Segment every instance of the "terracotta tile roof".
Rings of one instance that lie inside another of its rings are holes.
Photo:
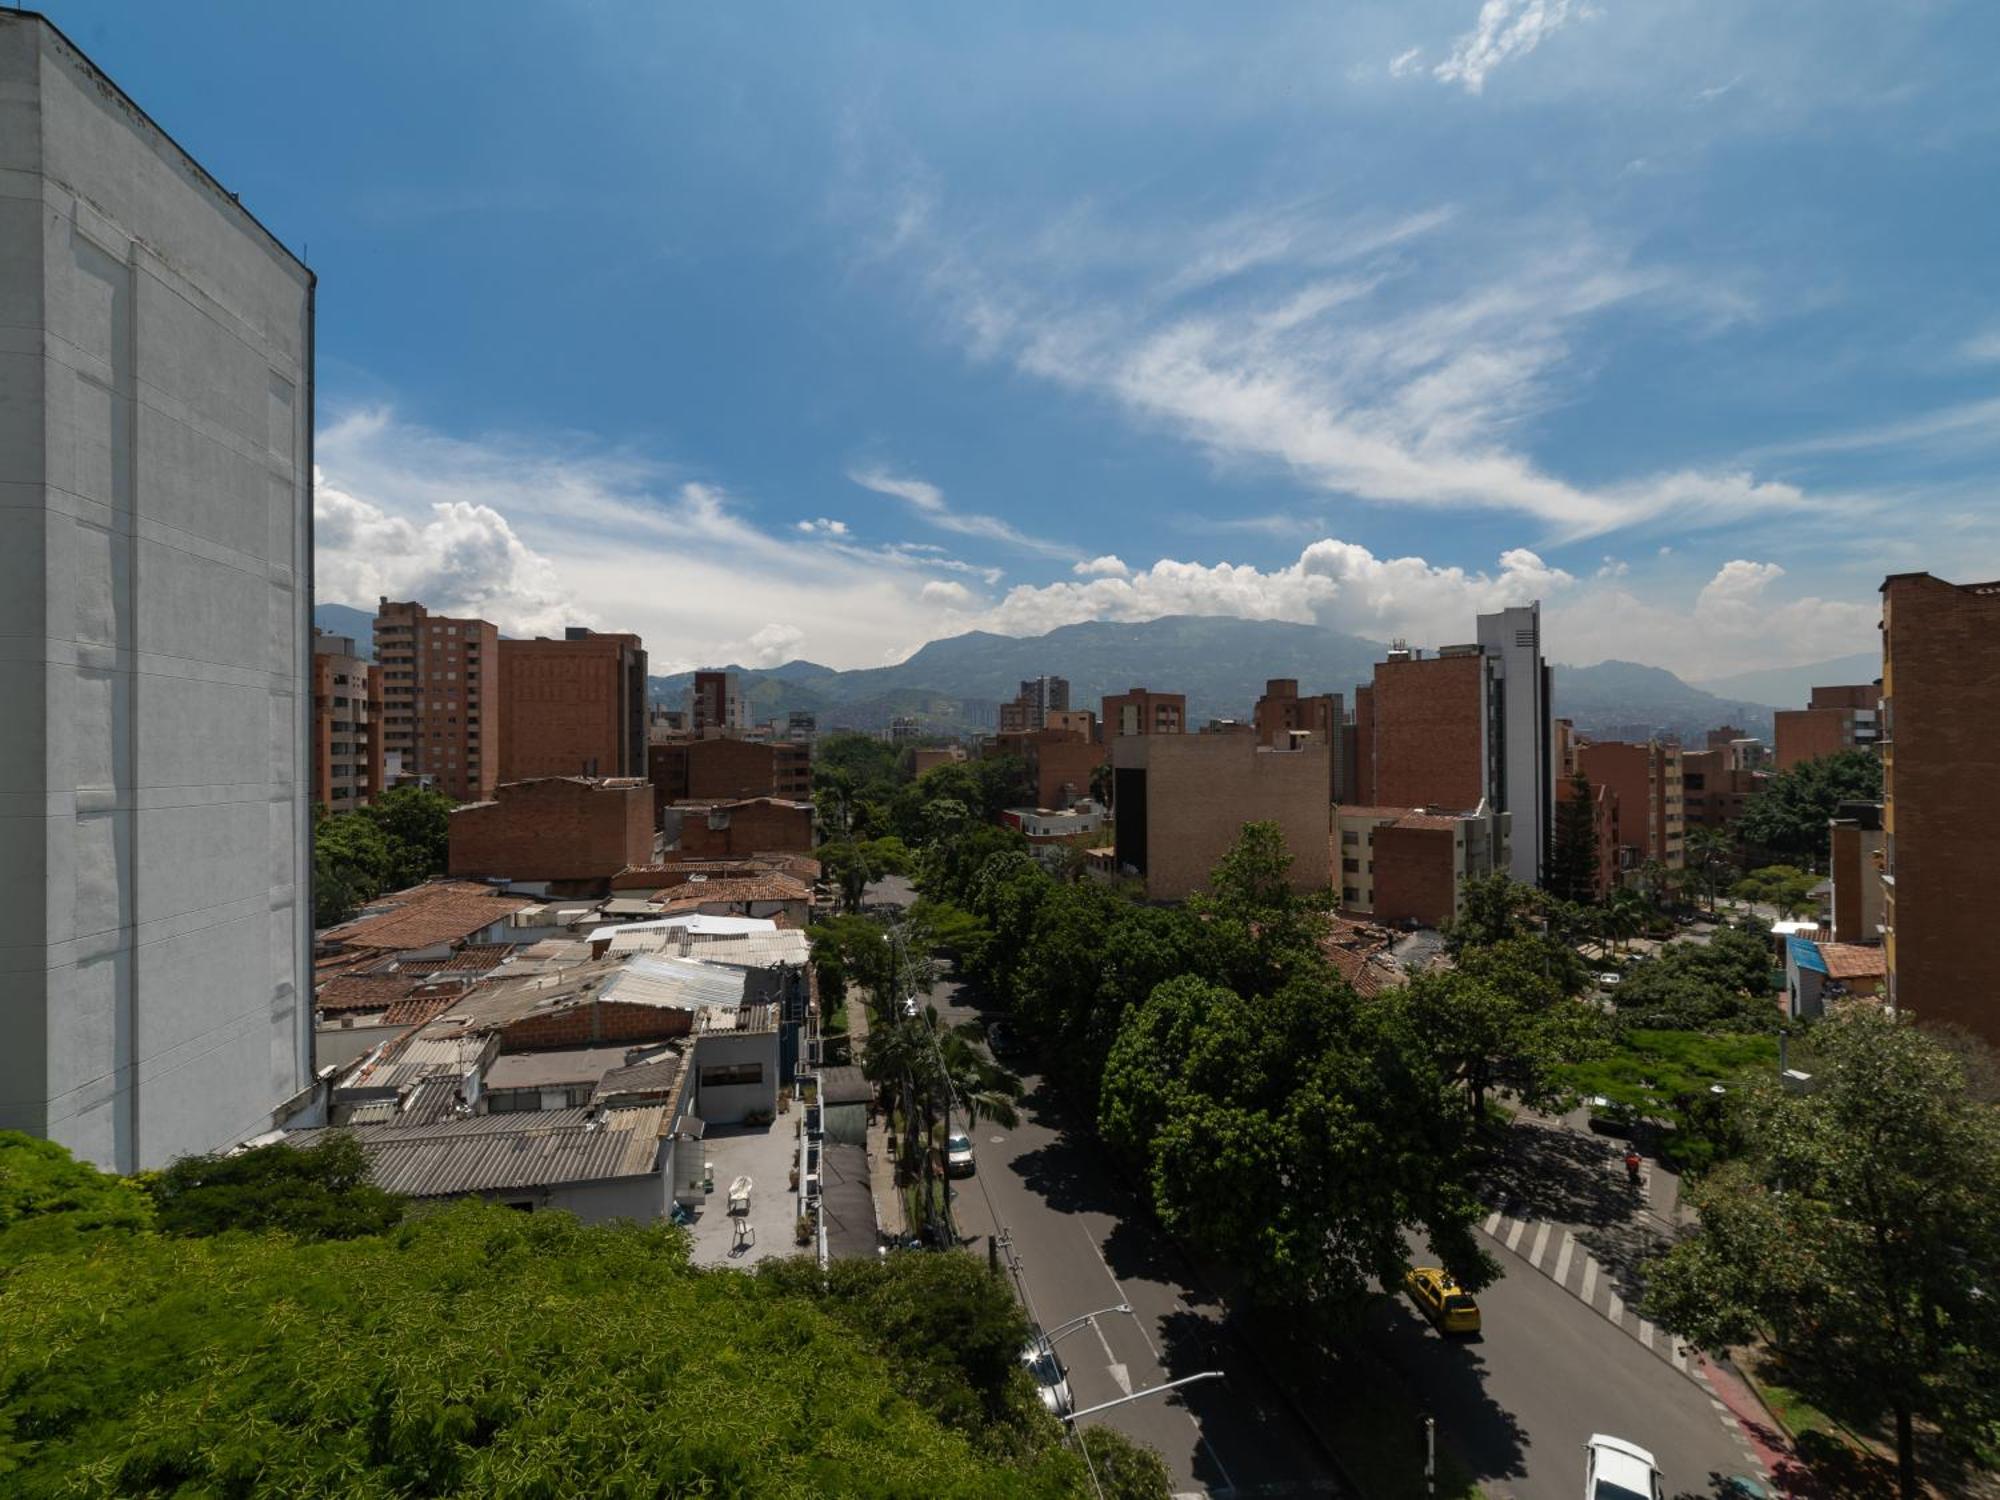
[[[511,943],[480,944],[460,950],[443,959],[409,960],[398,963],[399,972],[419,977],[450,973],[482,974],[497,968],[516,952],[520,945]]]
[[[1363,952],[1330,945],[1325,951],[1332,965],[1358,994],[1366,999],[1407,983],[1407,977],[1401,967],[1384,953]]]
[[[373,905],[387,910],[373,911],[319,934],[320,942],[380,952],[407,951],[431,947],[441,943],[459,943],[494,922],[535,903],[532,899],[496,893],[492,888],[475,882],[438,880],[394,894]]]
[[[444,985],[428,985],[422,994],[413,995],[393,1003],[382,1016],[383,1025],[422,1026],[453,1007],[461,999],[469,985],[461,982]]]
[[[793,877],[773,872],[750,878],[689,882],[660,891],[656,898],[664,911],[669,912],[720,902],[804,902],[810,899],[810,887]]]
[[[1871,977],[1884,977],[1886,973],[1886,956],[1883,948],[1864,945],[1839,943],[1820,943],[1818,947],[1829,977],[1842,980]]]
[[[377,975],[346,974],[334,976],[318,986],[314,999],[316,1009],[328,1013],[375,1010],[390,1006],[408,996],[416,982],[406,974],[390,973]]]

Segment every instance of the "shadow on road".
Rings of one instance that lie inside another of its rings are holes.
[[[1634,1211],[1641,1206],[1619,1163],[1624,1143],[1525,1118],[1510,1126],[1505,1146],[1488,1173],[1490,1200],[1514,1217],[1544,1220],[1574,1228],[1581,1243],[1613,1277],[1626,1301],[1635,1299],[1641,1288],[1638,1267],[1672,1242],[1657,1222]]]
[[[1370,1347],[1423,1395],[1439,1422],[1439,1442],[1448,1444],[1480,1479],[1506,1479],[1525,1475],[1525,1433],[1517,1419],[1486,1393],[1487,1363],[1478,1341],[1441,1337],[1401,1299],[1384,1301],[1368,1320],[1366,1334]]]

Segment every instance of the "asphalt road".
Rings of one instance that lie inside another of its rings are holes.
[[[1404,1299],[1384,1313],[1379,1333],[1388,1351],[1438,1416],[1440,1437],[1464,1458],[1491,1500],[1574,1500],[1583,1489],[1583,1443],[1594,1431],[1622,1437],[1651,1450],[1662,1467],[1666,1495],[1715,1496],[1720,1477],[1748,1472],[1741,1451],[1704,1390],[1532,1267],[1502,1251],[1506,1276],[1479,1296],[1484,1332],[1478,1341],[1446,1340],[1435,1333]]]
[[[1331,1466],[1261,1374],[1216,1326],[1222,1309],[1194,1285],[1177,1253],[1136,1216],[1092,1139],[1068,1131],[1058,1101],[1030,1074],[1019,1125],[1011,1130],[983,1121],[974,1132],[976,1173],[955,1182],[954,1216],[972,1254],[987,1254],[987,1237],[1007,1231],[1035,1314],[1045,1329],[1119,1302],[1132,1306],[1133,1316],[1110,1314],[1063,1337],[1058,1346],[1079,1409],[1205,1369],[1221,1368],[1226,1378],[1131,1403],[1088,1420],[1115,1427],[1162,1454],[1176,1495],[1302,1496],[1344,1494]],[[941,982],[930,998],[946,1027],[977,1016],[953,983]]]

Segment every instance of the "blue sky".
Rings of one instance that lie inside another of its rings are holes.
[[[1397,4],[1004,6],[533,4],[51,4],[56,21],[320,274],[320,597],[363,605],[388,592],[534,631],[574,620],[641,632],[661,667],[727,660],[875,665],[942,634],[1193,611],[1317,621],[1378,638],[1463,639],[1475,610],[1540,596],[1558,660],[1650,660],[1694,679],[1866,649],[1883,572],[1923,568],[1960,580],[2000,575],[2000,166],[2000,6],[1831,0],[1406,0]]]

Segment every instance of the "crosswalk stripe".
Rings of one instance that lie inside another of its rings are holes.
[[[1516,1250],[1527,1227],[1527,1220],[1514,1220],[1505,1242],[1506,1248],[1511,1252]]]
[[[1615,1324],[1622,1324],[1624,1306],[1621,1296],[1614,1290],[1609,1295],[1606,1311],[1607,1318]]]
[[[1639,1322],[1639,1338],[1642,1345],[1649,1349],[1653,1348],[1654,1328],[1650,1322],[1642,1318]]]
[[[1671,1360],[1675,1368],[1683,1373],[1687,1372],[1687,1362],[1683,1346],[1677,1338],[1671,1341]]]
[[[1598,1264],[1592,1256],[1586,1255],[1584,1277],[1579,1294],[1582,1300],[1588,1304],[1592,1303],[1599,1272]]]
[[[1550,1221],[1543,1221],[1539,1226],[1533,1249],[1529,1257],[1530,1264],[1538,1269],[1550,1238],[1553,1226]]]
[[[1560,1246],[1552,1278],[1560,1285],[1565,1285],[1575,1246],[1574,1234],[1566,1229]]]
[[[1502,1219],[1501,1213],[1496,1209],[1488,1217],[1483,1226],[1484,1232],[1489,1236],[1495,1236]]]

